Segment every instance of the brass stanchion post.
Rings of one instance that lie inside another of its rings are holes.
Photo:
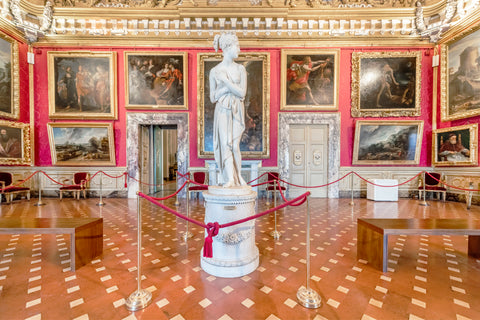
[[[187,219],[186,224],[186,230],[183,235],[183,240],[186,241],[190,238],[194,236],[193,235],[190,231],[189,233],[189,222]],[[189,188],[190,182],[187,183],[186,194],[186,201],[187,217],[189,217],[190,206],[189,205]]]
[[[310,288],[310,236],[310,213],[309,200],[307,195],[307,219],[306,242],[306,286],[301,286],[297,292],[297,299],[301,305],[307,308],[319,308],[321,304],[321,299],[318,293]]]
[[[177,190],[179,182],[178,175],[178,171],[175,172],[176,176],[176,187],[175,189]],[[178,194],[177,192],[176,199],[174,205],[176,206],[180,206],[180,203],[178,199]]]
[[[137,191],[137,210],[138,214],[137,245],[138,248],[137,253],[137,272],[137,290],[131,294],[127,299],[125,304],[127,309],[131,311],[136,311],[142,309],[146,307],[151,303],[152,299],[152,295],[150,291],[141,288],[141,257],[142,237],[141,233],[142,229],[141,208],[140,201],[140,197]]]
[[[100,196],[99,203],[95,204],[98,206],[103,206],[106,204],[103,201],[102,195],[103,191],[102,184],[103,186],[103,173],[104,172],[100,171]]]
[[[281,235],[280,232],[277,231],[277,210],[275,210],[274,215],[274,224],[275,229],[269,234],[276,240],[278,240],[279,239]],[[274,183],[274,207],[276,207],[277,201],[277,181],[275,178]]]
[[[42,206],[46,204],[42,201],[42,185],[40,177],[37,175],[38,184],[38,188],[39,196],[37,203],[34,204],[34,206]],[[38,175],[40,173],[39,171]]]
[[[351,200],[349,204],[350,206],[354,206],[353,195],[353,177],[354,179],[353,172],[350,176],[350,180],[351,196]]]
[[[429,206],[429,205],[426,201],[426,191],[425,187],[426,183],[425,178],[425,170],[423,173],[423,201],[420,202],[419,205],[424,206]]]
[[[474,189],[474,187],[473,182],[470,182],[469,185],[469,191],[466,192],[466,199],[467,209],[470,210],[471,208],[472,199],[473,195],[473,191],[470,191]]]

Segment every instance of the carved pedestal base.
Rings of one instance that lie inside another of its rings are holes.
[[[201,266],[204,271],[212,275],[219,277],[233,278],[243,276],[253,271],[258,267],[259,261],[259,251],[255,244],[255,221],[253,220],[234,226],[220,229],[218,235],[214,237],[212,246],[213,252],[213,258],[205,258],[201,251]],[[216,222],[223,224],[252,216],[255,212],[256,193],[249,186],[226,188],[210,186],[208,191],[203,193],[206,208],[205,215],[205,223]]]

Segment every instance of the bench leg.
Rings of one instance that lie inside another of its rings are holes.
[[[469,255],[475,258],[480,258],[480,236],[468,236],[468,255]]]
[[[71,269],[74,271],[82,266],[87,264],[95,258],[103,253],[103,222],[100,221],[86,227],[82,227],[75,231],[75,235],[72,235],[71,244]]]
[[[375,268],[384,272],[387,272],[387,260],[388,256],[387,252],[388,248],[388,236],[375,231],[359,223],[357,226],[357,259],[362,259],[366,260]]]

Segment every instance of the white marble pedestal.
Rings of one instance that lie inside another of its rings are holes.
[[[210,258],[203,257],[203,249],[201,253],[201,266],[204,271],[212,275],[219,277],[231,278],[243,276],[253,271],[258,267],[259,261],[259,251],[255,244],[255,219],[247,222],[226,228],[220,228],[217,236],[213,237],[212,249],[214,257]],[[226,188],[215,186],[210,186],[208,190],[202,193],[205,200],[205,223],[216,222],[223,224],[245,218],[255,214],[256,194],[249,186]]]

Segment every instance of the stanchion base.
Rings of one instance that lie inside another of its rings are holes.
[[[419,204],[419,205],[424,206],[431,206],[425,201],[421,201]]]
[[[43,206],[47,204],[43,202],[42,202],[38,202],[33,205],[35,206]]]
[[[96,204],[98,206],[104,206],[105,204],[103,201]]]
[[[321,305],[321,299],[317,292],[311,289],[308,289],[303,286],[302,285],[297,292],[297,298],[300,304],[305,307],[308,308],[319,308]]]
[[[174,204],[176,206],[180,206],[180,204],[178,200],[176,200]]]
[[[354,206],[356,204],[352,201],[350,202],[349,203],[350,206]]]
[[[142,290],[137,290],[130,295],[127,299],[125,304],[127,309],[131,311],[136,311],[142,309],[146,307],[150,304],[152,300],[152,293],[144,289],[140,289]]]
[[[280,232],[279,232],[275,230],[271,232],[270,235],[276,240],[280,239],[281,235]]]
[[[193,233],[192,233],[188,231],[186,232],[182,235],[183,240],[186,241],[190,238],[194,237],[193,236]]]

